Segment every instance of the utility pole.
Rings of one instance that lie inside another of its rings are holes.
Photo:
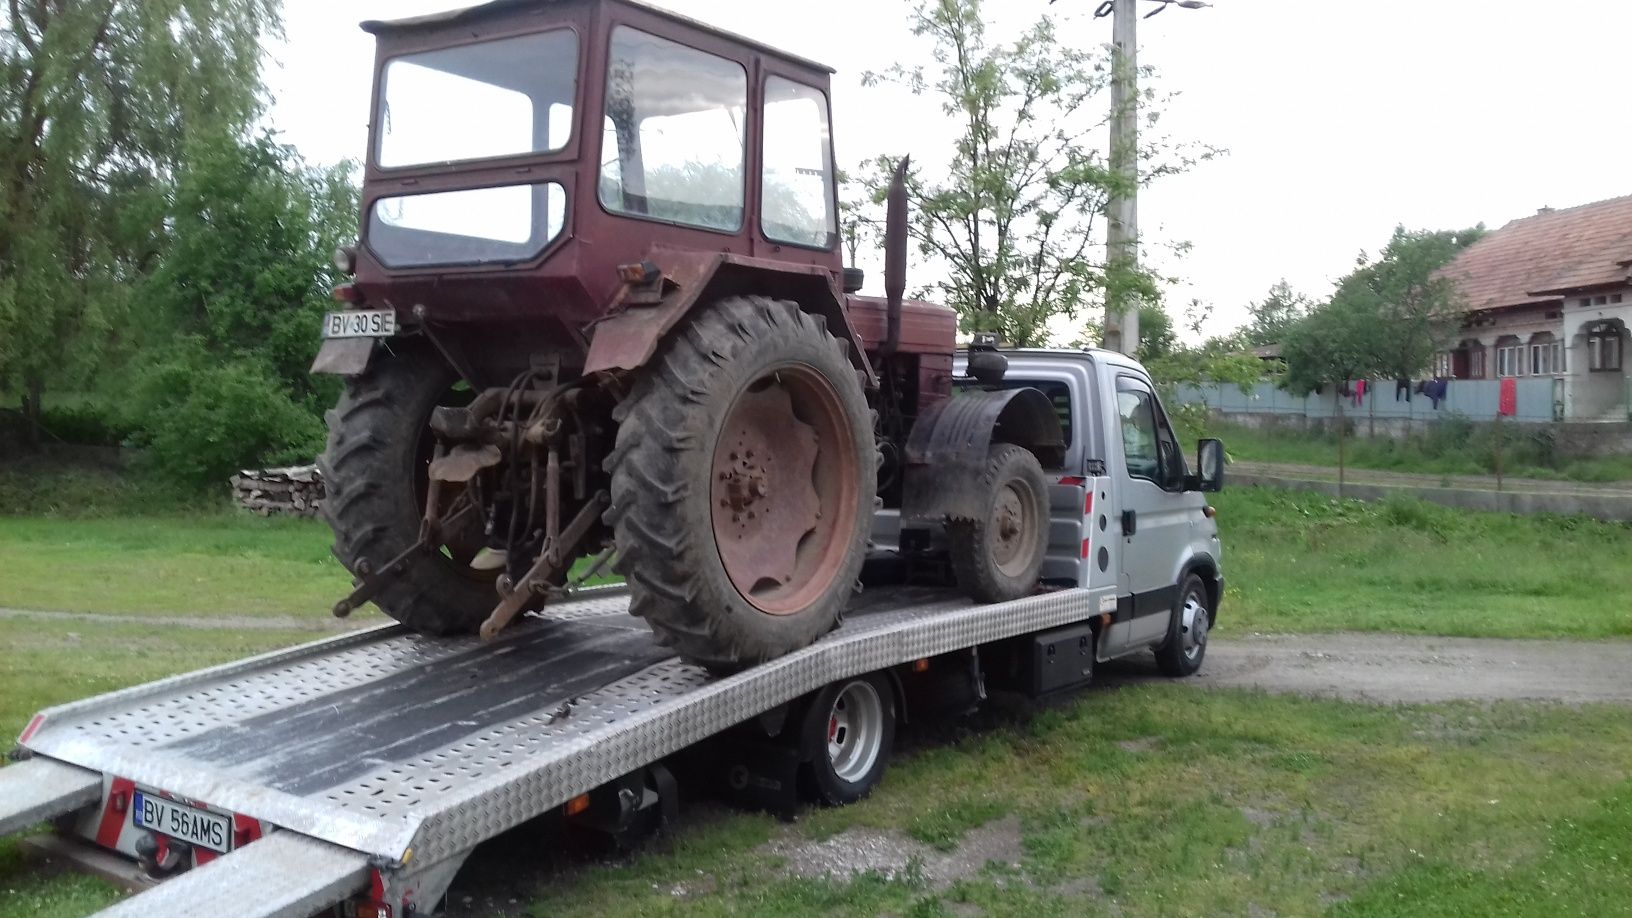
[[[1111,106],[1109,160],[1114,179],[1108,204],[1106,309],[1103,348],[1131,355],[1137,351],[1139,340],[1139,314],[1126,288],[1138,265],[1137,189],[1138,178],[1137,0],[1109,0],[1099,8],[1101,16],[1109,5],[1113,20]]]
[[[1128,293],[1127,285],[1139,268],[1139,252],[1137,199],[1139,183],[1138,146],[1139,91],[1138,86],[1138,0],[1103,0],[1094,16],[1113,19],[1111,104],[1109,161],[1114,180],[1108,203],[1106,311],[1102,344],[1106,349],[1132,355],[1137,351],[1140,338],[1138,305]],[[1201,0],[1155,0],[1159,5],[1143,18],[1154,16],[1172,5],[1193,10],[1211,5]]]

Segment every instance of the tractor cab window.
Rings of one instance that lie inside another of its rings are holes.
[[[824,249],[830,249],[836,242],[837,227],[833,204],[833,170],[827,99],[820,90],[774,76],[766,79],[763,127],[762,226],[765,237],[773,241]]]
[[[399,56],[388,61],[383,71],[380,110],[376,119],[375,155],[378,166],[394,168],[553,152],[563,149],[570,140],[577,75],[577,38],[571,31],[557,30]]]
[[[612,33],[606,91],[599,196],[602,205],[612,212],[659,221],[733,232],[741,228],[744,208],[747,89],[746,71],[737,63],[621,25]]]

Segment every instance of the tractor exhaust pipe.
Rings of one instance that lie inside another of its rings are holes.
[[[896,353],[900,344],[902,306],[905,289],[908,234],[908,226],[906,178],[910,159],[910,155],[901,161],[895,171],[887,197],[886,225],[884,242],[885,254],[885,286],[887,306],[887,331],[880,355],[888,358]]]

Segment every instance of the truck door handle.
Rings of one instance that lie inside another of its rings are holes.
[[[1135,510],[1123,510],[1122,517],[1122,529],[1124,536],[1133,536],[1137,530],[1137,514]]]

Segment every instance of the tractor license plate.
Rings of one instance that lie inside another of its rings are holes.
[[[187,805],[146,792],[138,791],[133,796],[133,823],[137,828],[148,829],[176,839],[221,853],[226,853],[230,850],[232,838],[232,825],[230,816]]]
[[[394,310],[351,310],[341,312],[327,313],[323,327],[323,338],[328,339],[339,338],[390,337],[396,334],[396,314]]]

